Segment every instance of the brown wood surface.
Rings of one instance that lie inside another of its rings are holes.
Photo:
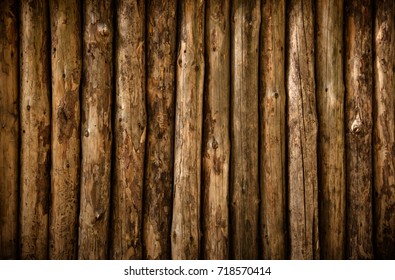
[[[373,259],[372,212],[372,112],[373,78],[372,67],[373,62],[372,53],[372,6],[370,0],[359,1],[355,0],[347,0],[346,4],[345,23],[345,46],[346,50],[345,65],[345,81],[346,89],[345,108],[346,128],[347,198],[347,219],[346,223],[347,229],[347,259]]]
[[[20,117],[21,137],[20,166],[21,170],[20,177],[20,258],[25,259],[48,259],[48,231],[49,209],[50,174],[51,161],[50,157],[51,135],[51,127],[50,120],[51,116],[50,95],[50,55],[48,6],[46,1],[21,1],[20,10]]]
[[[145,80],[145,1],[127,0],[119,0],[117,4],[117,19],[115,62],[115,82],[116,92],[115,103],[114,136],[115,152],[112,191],[112,220],[111,229],[112,233],[110,259],[142,259],[142,204],[146,131]]]
[[[318,0],[316,4],[316,87],[319,128],[318,143],[318,160],[320,195],[320,228],[321,258],[326,259],[344,259],[345,255],[346,185],[345,171],[344,106],[343,49],[343,0]]]
[[[374,113],[373,117],[374,121],[374,163],[373,168],[374,176],[374,216],[375,232],[374,232],[376,248],[376,258],[381,259],[395,259],[395,129],[395,110],[394,106],[395,94],[395,8],[395,2],[390,0],[379,0],[375,2],[374,37],[375,56],[374,65]]]
[[[231,34],[232,38],[231,45],[231,155],[230,200],[230,225],[232,234],[230,242],[230,259],[255,259],[259,258],[258,241],[258,232],[259,222],[258,218],[260,197],[259,196],[258,157],[258,136],[259,132],[258,95],[259,34],[261,18],[260,1],[253,0],[249,1],[236,0],[232,2],[231,23]]]
[[[51,156],[52,160],[51,187],[51,202],[49,240],[49,259],[77,259],[79,192],[80,166],[80,92],[82,65],[81,30],[81,18],[79,2],[75,0],[62,1],[50,1],[51,50],[52,90],[52,137]]]
[[[205,65],[204,56],[204,38],[205,4],[204,0],[185,0],[180,3],[180,12],[178,46],[176,83],[177,91],[176,95],[175,124],[174,184],[172,225],[171,232],[171,255],[173,259],[195,259],[199,258],[200,229],[201,163],[202,120],[204,72]]]
[[[203,259],[229,259],[229,216],[228,212],[230,152],[229,125],[230,90],[230,0],[208,0],[206,4],[206,25],[205,32],[206,72],[204,100],[204,113],[203,166],[202,186],[203,196],[203,214],[202,218],[203,228]]]
[[[18,89],[19,91],[18,70],[18,15],[17,4],[13,0],[0,1],[0,108],[0,259],[16,259],[18,250],[18,221],[19,167],[19,130]]]
[[[260,163],[261,217],[262,258],[267,259],[284,259],[286,255],[286,157],[285,149],[286,139],[285,123],[286,121],[285,108],[286,101],[285,84],[285,0],[268,0],[262,2],[262,13],[260,51],[260,98],[259,102],[260,108]]]
[[[288,144],[288,204],[289,226],[289,258],[294,259],[319,259],[318,216],[317,148],[317,123],[314,70],[314,31],[313,0],[291,0],[288,4],[288,36],[287,41],[288,47],[287,64],[287,82]]]
[[[173,164],[174,128],[175,88],[175,74],[177,26],[177,1],[149,0],[147,4],[147,106],[148,119],[146,162],[144,190],[144,207],[143,250],[145,259],[170,259],[170,239],[172,204]]]
[[[83,70],[81,132],[81,147],[82,151],[81,168],[81,180],[78,259],[107,259],[109,241],[110,187],[111,152],[112,135],[111,122],[112,78],[112,51],[113,29],[112,0],[96,1],[91,0],[83,2]]]

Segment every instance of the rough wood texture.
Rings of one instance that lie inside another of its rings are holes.
[[[50,58],[48,6],[46,1],[22,1],[20,8],[21,19],[20,24],[20,105],[21,127],[22,133],[21,137],[20,209],[20,258],[25,259],[48,259],[48,235],[50,176],[50,155],[51,133],[50,117],[51,113],[50,100]]]
[[[146,128],[145,85],[145,6],[144,1],[128,0],[119,0],[117,4],[117,34],[115,56],[115,78],[116,88],[115,109],[114,128],[115,156],[112,200],[113,204],[112,210],[113,215],[111,227],[112,233],[110,259],[142,259],[142,205]]]
[[[261,196],[261,227],[262,249],[264,259],[286,259],[286,155],[285,150],[286,136],[285,123],[286,119],[285,110],[286,95],[285,88],[285,0],[264,0],[262,4],[261,42],[260,59],[260,140],[260,174]]]
[[[320,231],[321,257],[325,259],[344,259],[345,255],[346,185],[345,171],[344,130],[344,95],[343,72],[343,0],[318,0],[316,4],[316,69],[317,103],[319,127],[318,146],[318,158],[320,197]]]
[[[288,8],[288,56],[287,63],[288,131],[288,180],[289,242],[289,258],[294,259],[319,259],[318,216],[317,152],[317,122],[314,72],[314,35],[313,0],[290,0]]]
[[[164,1],[160,0],[150,0],[147,5],[147,50],[147,102],[148,124],[144,196],[144,219],[143,239],[144,259],[170,259],[170,239],[172,204],[173,164],[175,89],[175,75],[177,24],[177,0]]]
[[[78,202],[80,170],[80,92],[82,65],[81,41],[80,37],[81,27],[79,4],[78,0],[68,0],[66,1],[50,1],[51,44],[52,74],[52,139],[51,156],[52,160],[51,187],[51,203],[49,241],[49,259],[77,259],[78,218]]]
[[[81,197],[79,227],[79,248],[78,255],[79,259],[107,259],[109,223],[111,148],[112,134],[111,123],[112,67],[112,55],[113,21],[111,0],[99,1],[84,1],[83,30],[83,79],[81,136],[82,140],[81,181]]]
[[[186,0],[180,2],[179,39],[177,65],[177,88],[176,101],[174,173],[173,216],[171,234],[171,253],[172,259],[195,259],[199,258],[200,230],[200,203],[201,181],[201,155],[203,94],[204,76],[204,19],[205,6],[203,0]]]
[[[18,33],[17,29],[18,15],[17,6],[14,0],[0,1],[0,104],[0,259],[16,259],[18,250],[18,235],[17,231],[18,225],[18,206],[19,182],[18,178],[19,174],[19,121],[18,98]]]
[[[346,87],[346,117],[346,122],[347,201],[347,259],[373,259],[372,232],[372,96],[373,92],[372,83],[372,9],[371,0],[358,1],[354,0],[347,0],[346,5],[345,33],[346,61],[345,65]]]
[[[247,1],[238,0],[233,2],[232,9],[232,19],[231,32],[232,36],[231,51],[231,155],[230,216],[230,221],[232,232],[230,255],[231,259],[257,259],[259,255],[258,245],[259,209],[258,147],[258,124],[259,120],[258,111],[258,94],[259,33],[261,20],[260,11],[260,1],[253,0]]]
[[[204,107],[204,115],[203,164],[203,174],[202,189],[204,193],[203,198],[203,214],[202,218],[203,228],[203,259],[229,259],[229,216],[228,211],[230,151],[229,126],[230,84],[230,0],[208,0],[206,6],[206,29],[205,33],[206,67],[207,71],[205,84]]]
[[[374,212],[376,254],[376,258],[381,259],[394,259],[395,255],[395,133],[394,129],[395,125],[395,110],[394,106],[395,82],[395,2],[390,0],[378,0],[376,4],[374,39],[375,47],[374,76],[375,80],[374,93],[374,173],[374,189],[375,193],[374,198],[375,205]]]

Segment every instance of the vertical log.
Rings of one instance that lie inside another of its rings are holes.
[[[263,259],[286,259],[286,204],[285,200],[286,190],[286,162],[285,145],[286,139],[285,122],[286,118],[285,113],[285,104],[286,100],[285,85],[285,0],[267,0],[262,2],[261,46],[260,59],[260,136],[260,174],[261,196],[261,228]]]
[[[229,219],[228,210],[229,176],[230,143],[229,134],[230,77],[230,0],[208,0],[206,8],[206,20],[205,47],[207,60],[204,103],[204,120],[203,159],[203,211],[203,259],[229,259],[228,245]]]
[[[20,258],[25,259],[48,259],[48,223],[50,179],[50,153],[51,129],[50,120],[51,110],[50,106],[49,37],[49,26],[47,1],[21,1],[20,9],[21,13],[20,54],[20,106],[22,134],[21,138],[20,211]]]
[[[393,259],[395,256],[395,149],[395,119],[394,97],[395,91],[395,52],[394,48],[395,44],[395,2],[388,0],[378,0],[376,4],[374,39],[375,46],[374,77],[374,136],[374,186],[375,190],[374,201],[375,242],[376,246],[376,258],[381,259]]]
[[[258,166],[258,124],[259,120],[258,111],[258,76],[260,15],[260,1],[256,0],[245,1],[235,0],[232,6],[232,21],[231,32],[232,36],[231,49],[231,152],[231,176],[230,197],[231,201],[230,210],[230,221],[233,234],[231,241],[230,257],[236,259],[255,259],[259,257],[258,243],[259,189]]]
[[[79,242],[78,255],[79,259],[103,259],[107,258],[108,241],[110,178],[112,129],[111,125],[112,64],[112,54],[113,22],[111,0],[98,1],[90,0],[84,2],[83,9],[84,13],[83,40],[83,60],[82,111],[81,136],[82,140],[81,181],[81,194],[79,228]]]
[[[17,243],[18,237],[17,233],[18,223],[18,197],[19,155],[18,151],[19,147],[19,121],[18,98],[18,32],[17,25],[18,19],[17,6],[15,1],[8,0],[0,2],[0,105],[0,259],[16,259],[18,250]]]
[[[51,153],[52,159],[51,196],[49,259],[77,259],[78,206],[80,159],[80,92],[82,59],[80,33],[81,35],[80,5],[78,0],[68,0],[66,1],[50,1],[50,8],[52,64],[52,149]]]
[[[373,258],[372,219],[372,89],[372,6],[370,0],[357,1],[349,0],[346,3],[346,63],[345,67],[346,85],[346,100],[345,111],[346,119],[347,197],[347,259],[368,259]]]
[[[174,173],[173,216],[171,234],[171,254],[173,259],[195,259],[199,258],[200,228],[200,202],[201,180],[201,151],[202,129],[202,118],[204,74],[204,0],[186,0],[180,2],[180,20],[179,41],[177,63],[177,80],[175,138]]]
[[[344,96],[342,47],[343,35],[343,0],[318,0],[316,4],[316,70],[317,92],[317,103],[319,127],[318,152],[320,196],[320,230],[321,258],[326,259],[345,259],[345,202],[346,198],[344,136]]]
[[[175,81],[176,46],[177,28],[177,0],[164,1],[160,0],[150,0],[147,5],[147,48],[148,52],[147,59],[147,106],[148,120],[146,162],[144,190],[144,214],[143,237],[144,259],[170,259],[170,241],[172,198],[173,170],[174,121]]]
[[[118,0],[117,5],[117,20],[115,60],[115,77],[116,89],[114,130],[115,154],[113,188],[113,207],[111,248],[110,257],[114,259],[142,259],[142,243],[141,239],[142,225],[142,204],[146,127],[145,88],[145,1],[127,0]]]
[[[289,188],[288,192],[289,210],[289,225],[290,259],[319,259],[318,218],[317,146],[317,124],[315,90],[314,69],[314,35],[313,0],[290,0],[288,8],[288,56],[287,63],[288,131],[288,166]]]

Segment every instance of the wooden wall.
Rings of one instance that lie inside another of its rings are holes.
[[[0,259],[395,259],[395,2],[391,0],[179,0],[85,0],[0,1]]]

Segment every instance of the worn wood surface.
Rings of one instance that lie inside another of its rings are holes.
[[[293,0],[288,2],[288,35],[287,39],[288,51],[286,64],[287,70],[287,79],[286,86],[287,90],[288,136],[288,205],[289,227],[289,258],[294,259],[319,259],[318,214],[318,193],[317,170],[317,123],[314,70],[314,31],[313,0],[305,0],[299,1]]]
[[[395,133],[394,129],[395,125],[395,107],[394,109],[395,90],[395,2],[390,0],[380,0],[375,2],[374,35],[375,60],[374,61],[374,124],[374,163],[373,168],[374,176],[374,216],[375,232],[374,232],[376,248],[375,252],[378,259],[395,259]]]
[[[205,65],[204,56],[204,26],[205,2],[201,0],[186,0],[180,2],[178,44],[176,86],[177,90],[176,99],[174,170],[173,209],[171,236],[171,255],[173,259],[195,259],[199,258],[200,230],[201,162],[202,119],[204,72]]]
[[[231,94],[231,152],[230,213],[230,223],[233,233],[231,238],[230,255],[231,259],[255,259],[259,257],[258,242],[259,185],[258,168],[258,124],[259,120],[258,111],[258,89],[259,35],[261,18],[260,1],[239,1],[233,1],[231,16]]]
[[[81,18],[79,2],[75,0],[50,1],[51,50],[52,90],[52,136],[51,157],[52,161],[51,186],[51,202],[49,240],[49,259],[77,259],[78,225],[80,162],[80,91],[82,67],[81,28]]]
[[[346,186],[345,169],[345,154],[344,147],[345,143],[344,126],[344,102],[343,61],[343,0],[318,0],[316,4],[316,82],[317,105],[319,126],[318,147],[318,160],[320,195],[320,228],[321,258],[326,259],[344,259],[345,255]]]
[[[347,219],[346,223],[347,229],[347,259],[373,259],[372,212],[372,97],[373,93],[372,52],[372,6],[370,0],[357,1],[353,0],[346,1],[345,38],[346,55],[345,60],[345,83],[346,87],[345,110],[346,139],[347,185]]]
[[[51,161],[50,157],[51,135],[51,127],[50,118],[51,114],[50,97],[50,56],[48,5],[46,1],[22,1],[20,7],[20,117],[21,137],[20,166],[21,170],[20,177],[20,258],[25,259],[48,259],[48,231],[49,209],[50,173]]]
[[[18,256],[18,231],[19,171],[19,120],[18,99],[19,95],[18,66],[18,11],[15,1],[8,0],[0,2],[0,104],[0,259],[16,259]]]
[[[285,149],[286,139],[285,121],[286,123],[285,106],[286,102],[285,83],[285,1],[268,0],[262,2],[262,13],[260,49],[260,98],[259,102],[260,108],[260,162],[261,218],[262,258],[267,259],[284,259],[286,255],[286,157]]]
[[[177,1],[150,0],[147,4],[147,106],[148,120],[146,161],[144,191],[144,209],[143,250],[145,259],[170,259],[170,237],[172,205],[173,163],[174,135],[175,82],[175,74],[177,26]]]
[[[108,258],[109,232],[111,147],[112,141],[111,116],[112,84],[112,51],[113,29],[113,11],[112,0],[98,1],[91,0],[83,2],[83,70],[81,128],[81,181],[78,259],[104,259]]]
[[[203,192],[203,259],[229,259],[229,216],[228,212],[230,152],[229,125],[230,88],[230,0],[207,0],[206,7],[205,47],[206,53],[206,71],[204,105],[204,115],[203,164],[202,188]]]
[[[142,203],[144,172],[144,166],[146,131],[145,80],[145,1],[127,0],[119,0],[117,4],[117,20],[115,60],[115,81],[116,93],[115,102],[114,137],[115,152],[112,191],[112,216],[111,233],[112,231],[110,258],[115,259],[142,259]]]

